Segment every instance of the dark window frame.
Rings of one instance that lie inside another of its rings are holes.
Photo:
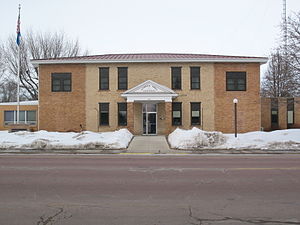
[[[226,91],[247,91],[247,72],[245,71],[227,71],[226,74]],[[239,89],[239,80],[244,80],[244,85],[243,89]],[[229,86],[229,80],[233,80],[233,86],[235,87],[231,88]],[[242,76],[244,77],[241,77]]]
[[[103,103],[99,103],[99,126],[109,126],[109,106],[110,104],[106,102],[101,102]],[[101,118],[102,118],[102,114],[107,114],[107,122],[105,121],[103,122]],[[105,106],[107,106],[107,111],[102,110],[101,108]]]
[[[295,122],[295,102],[294,98],[287,98],[287,124],[289,125],[293,125]],[[293,112],[293,119],[292,123],[289,123],[288,118],[288,112],[291,111]]]
[[[182,126],[182,117],[183,119],[182,112],[182,102],[172,102],[172,111],[171,109],[172,115],[171,114],[172,122],[172,126]],[[180,111],[180,121],[179,123],[175,123],[173,115],[173,113],[175,111]],[[180,110],[174,110],[175,107],[175,105],[180,105]]]
[[[51,91],[54,92],[72,92],[72,73],[67,72],[65,73],[51,73]],[[64,81],[66,80],[70,80],[70,90],[66,90],[65,88]],[[59,81],[59,90],[54,90],[54,81]]]
[[[20,112],[19,117],[21,114],[24,115],[24,119],[20,119],[19,122],[24,124],[35,125],[37,124],[37,110],[21,110],[20,109],[19,114]],[[4,110],[3,116],[3,120],[4,126],[11,124],[13,124],[17,122],[17,111],[15,110]],[[28,118],[29,112],[34,112],[35,118],[35,120],[29,120]],[[7,119],[7,112],[13,113],[12,114],[13,118],[9,122]]]
[[[279,124],[279,105],[278,98],[271,98],[271,124],[273,126],[278,126]],[[273,117],[273,111],[274,111],[278,112],[276,114],[276,121],[274,120],[273,122],[273,119],[275,119],[275,114]]]
[[[128,67],[118,67],[118,90],[127,90],[128,88]],[[120,87],[124,84],[121,85],[120,78],[123,74],[121,74],[122,70],[124,70],[124,68],[126,72],[125,76],[126,74],[125,78],[126,76],[126,84],[125,86],[127,87]]]
[[[191,67],[190,68],[190,89],[193,90],[201,90],[201,67],[199,66],[193,66]],[[193,77],[195,74],[193,74],[193,70],[195,69],[199,69],[199,74],[196,74],[198,78],[199,78],[199,81],[197,82],[193,82]],[[193,86],[194,83],[199,85],[199,87],[195,88]]]
[[[171,86],[173,90],[182,90],[182,67],[171,67]],[[179,75],[179,85],[175,83],[175,75],[177,75],[175,70],[177,70],[178,68],[180,72]]]
[[[3,115],[3,119],[4,125],[6,125],[15,123],[16,119],[15,116],[16,118],[15,111],[16,110],[4,110]],[[6,113],[8,113],[8,112],[12,113],[12,118],[13,116],[12,120],[7,120],[6,116],[7,117]]]
[[[191,125],[201,125],[201,102],[190,102],[190,115]],[[199,118],[198,116],[199,122],[195,123],[193,123],[193,120],[192,111],[196,111],[194,110],[193,109],[193,104],[195,104],[199,105],[199,110],[198,108],[199,114]]]
[[[99,90],[109,90],[109,67],[99,67]],[[103,82],[102,79],[104,79],[104,75],[106,75],[106,74],[102,74],[102,70],[107,70],[107,78],[106,77],[107,81],[107,86],[103,87],[102,88],[103,83],[102,85]]]
[[[127,110],[127,103],[125,102],[121,102],[119,103],[118,104],[118,126],[127,126],[127,120],[128,115]],[[126,121],[123,123],[121,123],[120,119],[120,115],[121,109],[120,111],[121,106],[120,108],[121,105],[125,105],[126,110],[122,110],[122,111],[126,111],[126,119],[125,119]]]

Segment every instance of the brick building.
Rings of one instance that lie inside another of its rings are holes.
[[[239,132],[244,132],[260,130],[261,126],[260,87],[260,65],[266,62],[268,58],[193,54],[111,54],[103,55],[37,60],[31,61],[39,70],[39,86],[38,129],[53,131],[78,131],[82,130],[101,131],[110,131],[126,127],[135,134],[168,134],[177,127],[187,129],[195,127],[210,131],[216,130],[228,133],[234,131],[233,99],[238,98],[238,126]]]
[[[38,111],[38,101],[27,101],[23,102],[20,102],[19,116],[19,120],[20,124],[27,124],[29,129],[32,130],[37,130],[38,128],[38,117],[37,119]],[[8,102],[4,103],[0,103],[0,130],[8,130],[10,129],[10,125],[15,124],[17,121],[17,103],[15,102]]]
[[[51,131],[78,131],[82,129],[94,131],[109,131],[126,127],[135,134],[167,134],[177,127],[187,129],[195,126],[209,131],[216,130],[224,132],[233,132],[233,99],[238,98],[238,114],[239,132],[245,132],[259,130],[261,126],[260,115],[260,65],[266,62],[267,58],[192,54],[112,54],[104,55],[37,60],[32,61],[39,71],[39,117],[38,129],[43,129]]]
[[[261,125],[263,130],[267,131],[281,129],[300,128],[300,97],[290,98],[282,97],[277,98],[261,98]]]

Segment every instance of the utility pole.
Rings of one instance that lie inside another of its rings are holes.
[[[287,54],[287,24],[286,9],[286,0],[283,0],[283,12],[282,16],[283,22],[283,30],[284,46],[284,53],[286,57]]]

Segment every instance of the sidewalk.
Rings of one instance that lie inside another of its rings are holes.
[[[190,153],[190,151],[183,151],[170,149],[165,136],[134,136],[127,150],[127,153],[150,153],[154,154],[179,153]]]

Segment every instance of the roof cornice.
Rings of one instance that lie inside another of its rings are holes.
[[[46,64],[95,64],[102,63],[100,64],[109,63],[186,63],[190,63],[194,62],[203,63],[207,62],[216,63],[222,63],[227,62],[238,63],[242,62],[247,63],[258,63],[263,64],[267,62],[268,58],[263,57],[235,58],[221,58],[223,57],[217,58],[200,58],[199,59],[195,58],[173,59],[114,59],[116,60],[110,59],[105,60],[101,59],[62,59],[40,60],[31,60],[32,64],[35,66]]]

